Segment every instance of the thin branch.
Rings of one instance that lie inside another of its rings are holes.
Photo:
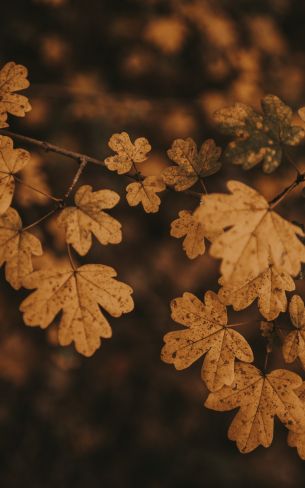
[[[88,162],[88,160],[84,158],[81,158],[81,161],[78,169],[73,179],[71,184],[65,194],[62,200],[63,203],[67,200],[73,190],[79,179]]]
[[[280,203],[290,192],[294,190],[297,186],[305,181],[305,173],[298,173],[297,176],[293,182],[283,190],[275,197],[269,202],[270,208],[271,209],[272,209]]]

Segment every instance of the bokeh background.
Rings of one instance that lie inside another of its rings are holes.
[[[95,243],[90,253],[81,262],[97,262],[115,266],[121,279],[134,286],[135,312],[119,319],[112,319],[113,337],[90,359],[82,358],[72,347],[62,348],[57,345],[56,324],[46,331],[24,327],[18,306],[27,291],[15,292],[5,281],[1,270],[0,293],[0,485],[4,488],[27,486],[32,488],[161,487],[276,486],[280,488],[304,486],[305,464],[286,443],[286,432],[277,421],[275,441],[269,450],[261,448],[248,455],[241,455],[225,435],[232,415],[205,410],[202,405],[207,392],[200,378],[200,362],[180,373],[159,360],[163,334],[176,327],[170,318],[169,301],[187,290],[200,295],[207,289],[217,290],[218,264],[207,255],[190,262],[182,251],[181,241],[169,237],[170,223],[181,209],[193,209],[196,202],[190,197],[170,192],[163,193],[161,211],[155,215],[146,215],[141,208],[129,208],[124,197],[127,180],[95,166],[87,168],[82,180],[96,188],[113,188],[122,195],[120,205],[111,213],[123,222],[124,241],[121,245],[103,247]],[[145,174],[156,174],[167,165],[166,151],[176,137],[192,137],[199,143],[212,136],[224,147],[226,141],[215,129],[212,115],[215,109],[240,100],[259,109],[261,97],[269,92],[280,96],[295,109],[305,104],[305,3],[299,0],[188,0],[14,0],[1,3],[0,64],[13,60],[29,67],[31,86],[27,91],[34,109],[22,120],[10,118],[12,130],[58,144],[102,159],[111,153],[106,144],[112,133],[127,130],[133,138],[143,136],[150,140],[154,150],[142,169]],[[34,161],[23,177],[39,188],[49,188],[54,195],[61,196],[69,185],[76,168],[75,163],[57,155],[38,153],[29,145]],[[294,170],[285,161],[274,175],[264,175],[258,167],[249,173],[228,165],[206,182],[209,191],[224,190],[226,179],[235,177],[256,186],[268,199],[274,196],[294,178]],[[63,237],[52,220],[35,230],[44,243],[46,254],[36,265],[53,264],[66,259]],[[27,225],[48,211],[50,202],[18,187],[15,204]],[[238,315],[238,321],[250,321],[242,330],[255,349],[257,366],[262,367],[265,346],[254,321],[259,317],[254,306]],[[289,219],[304,223],[305,202],[297,191],[278,208]],[[305,165],[303,147],[292,149],[290,153],[302,169]],[[278,350],[272,355],[270,367],[283,365]],[[304,296],[304,288],[300,279],[297,290]]]

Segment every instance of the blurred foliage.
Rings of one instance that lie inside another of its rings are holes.
[[[189,262],[178,240],[169,237],[170,223],[181,209],[193,210],[194,202],[187,196],[166,192],[159,214],[147,216],[140,207],[130,208],[123,197],[114,215],[123,222],[124,242],[118,246],[101,248],[95,244],[88,259],[102,261],[119,269],[121,278],[135,288],[136,311],[115,323],[113,337],[90,360],[78,356],[72,348],[58,348],[53,326],[46,332],[24,328],[18,309],[18,297],[4,280],[0,279],[0,373],[1,401],[0,405],[1,487],[100,487],[145,486],[149,487],[262,486],[301,487],[305,467],[294,451],[286,447],[284,430],[277,424],[279,434],[269,450],[260,449],[244,458],[225,437],[231,413],[220,420],[218,413],[203,410],[203,401],[206,395],[199,373],[199,364],[180,374],[159,360],[162,337],[169,329],[170,319],[169,301],[186,290],[201,296],[204,290],[215,289],[219,264],[206,255]],[[274,93],[294,108],[305,104],[305,4],[297,0],[234,0],[125,0],[16,0],[1,4],[1,65],[12,59],[29,67],[31,86],[27,93],[34,109],[24,119],[12,122],[11,129],[101,158],[109,156],[108,139],[113,132],[128,131],[133,139],[144,135],[153,145],[152,155],[141,166],[145,175],[157,174],[167,165],[166,152],[175,137],[191,137],[198,143],[211,136],[223,147],[229,141],[217,132],[212,117],[213,111],[239,101],[259,109],[260,100],[266,93]],[[264,175],[259,167],[246,172],[228,163],[219,175],[209,177],[208,190],[224,190],[226,179],[235,177],[249,183],[269,198],[273,198],[294,176],[294,170],[285,161],[273,176]],[[58,197],[66,190],[76,164],[57,155],[39,153],[36,157],[38,186],[48,185]],[[51,221],[37,234],[52,251],[40,258],[52,263],[66,259],[61,231]],[[124,195],[125,178],[92,166],[85,173],[82,183],[98,188],[108,187]],[[304,204],[297,190],[281,206],[281,212],[286,218],[303,222]],[[20,212],[25,223],[30,223],[42,215],[41,202],[24,196],[20,200]],[[305,169],[305,159],[301,147],[290,150],[300,169]],[[238,313],[239,321],[253,318],[254,308]],[[279,365],[279,358],[272,356],[272,367]],[[253,340],[251,326],[246,332],[247,339]],[[297,284],[298,292],[305,291],[304,282]],[[261,346],[261,367],[265,348]]]

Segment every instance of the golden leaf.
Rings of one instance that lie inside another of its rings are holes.
[[[205,228],[203,224],[193,217],[192,212],[185,210],[179,211],[179,218],[175,220],[171,223],[171,227],[170,236],[177,238],[185,237],[183,241],[183,247],[189,259],[194,259],[199,256],[204,254],[205,250],[205,246],[204,237],[211,241],[215,235],[209,235]]]
[[[130,206],[135,206],[141,203],[146,213],[155,213],[159,211],[159,207],[161,202],[160,198],[157,193],[165,190],[166,186],[162,180],[156,176],[148,176],[142,181],[136,182],[129,184],[126,188],[127,193],[126,197],[127,201]]]
[[[88,185],[83,185],[77,190],[74,200],[77,207],[68,207],[63,210],[59,216],[58,221],[58,225],[65,228],[66,238],[66,242],[72,245],[77,252],[83,256],[88,252],[92,244],[92,232],[102,245],[110,244],[116,244],[122,241],[121,224],[115,219],[103,211],[103,209],[109,209],[114,207],[118,202],[120,198],[118,194],[113,191],[106,189],[92,192],[92,187]]]
[[[271,265],[280,273],[296,276],[300,271],[302,262],[305,262],[305,246],[297,237],[305,235],[300,227],[295,225],[284,219],[270,208],[269,204],[264,197],[250,187],[238,181],[228,181],[227,186],[232,194],[211,194],[202,197],[202,203],[196,210],[194,215],[199,221],[204,223],[205,228],[211,233],[220,233],[214,240],[210,248],[210,253],[213,257],[222,259],[221,267],[222,279],[222,285],[231,287],[233,283],[240,285],[256,278]]]
[[[22,223],[20,217],[15,209],[9,208],[4,214],[0,216],[0,267],[6,262],[5,271],[6,280],[10,283],[13,288],[18,289],[23,285],[23,280],[27,275],[33,271],[32,256],[42,256],[42,251],[41,244],[38,238],[26,231],[22,231]]]
[[[134,306],[131,296],[132,288],[126,284],[115,279],[116,273],[114,269],[104,265],[90,264],[79,267],[75,270],[64,266],[57,270],[53,268],[34,272],[25,278],[24,285],[28,289],[37,288],[37,290],[30,295],[22,302],[20,309],[24,314],[25,324],[31,326],[39,326],[44,329],[50,324],[61,310],[63,311],[59,326],[59,344],[68,346],[73,340],[77,351],[86,356],[91,356],[100,346],[100,338],[110,338],[112,334],[111,328],[106,318],[98,306],[100,306],[113,317],[119,317],[124,313],[130,312]]]
[[[274,266],[270,266],[256,277],[248,280],[240,284],[236,283],[231,284],[229,283],[221,288],[218,293],[221,301],[226,305],[232,305],[234,309],[238,311],[247,308],[257,297],[259,312],[269,321],[274,320],[281,312],[285,312],[287,308],[287,302],[286,291],[293,291],[295,288],[295,284],[291,276],[284,272],[278,272]],[[221,277],[218,283],[222,284],[223,281]]]
[[[283,354],[284,358],[287,363],[292,363],[298,356],[304,369],[305,369],[305,312],[304,303],[301,297],[297,295],[294,295],[291,300],[289,304],[289,308],[290,318],[292,323],[296,329],[290,332],[285,338],[283,345]]]
[[[219,411],[226,411],[239,408],[238,412],[234,418],[228,430],[228,438],[236,442],[239,450],[244,453],[251,452],[260,445],[268,448],[271,444],[273,439],[274,421],[275,414],[287,428],[294,432],[299,432],[305,429],[305,411],[302,403],[295,391],[302,383],[301,377],[294,373],[283,369],[277,369],[266,375],[252,365],[241,363],[235,363],[235,380],[231,386],[225,386],[220,390],[209,395],[205,403],[205,407]]]
[[[29,86],[29,82],[27,79],[28,71],[24,66],[15,64],[14,62],[7,62],[0,72],[0,127],[7,127],[7,113],[17,116],[24,116],[26,112],[31,111],[31,106],[28,101],[27,97],[13,93],[24,89]]]
[[[185,369],[207,352],[202,368],[202,377],[210,391],[216,391],[224,385],[230,385],[234,379],[234,364],[235,358],[248,362],[254,361],[251,348],[242,335],[227,326],[227,314],[225,306],[220,302],[218,297],[213,291],[207,291],[205,295],[204,303],[191,293],[184,293],[183,297],[173,300],[171,304],[172,314],[172,319],[188,328],[187,330],[181,330],[168,333],[164,336],[164,345],[160,356],[164,362],[173,364],[177,370]]]
[[[290,447],[296,447],[299,455],[301,459],[305,460],[305,430],[302,431],[304,432],[297,432],[289,431],[287,440]],[[305,382],[303,382],[301,386],[296,390],[296,392],[299,398],[305,407]]]
[[[105,164],[109,170],[115,171],[119,174],[127,173],[132,167],[134,163],[141,163],[147,159],[147,153],[152,149],[147,139],[142,137],[137,139],[132,143],[129,136],[125,131],[121,133],[112,135],[108,143],[109,147],[118,154],[105,158]]]
[[[235,136],[235,140],[229,144],[224,153],[224,157],[235,164],[240,165],[247,170],[262,162],[264,172],[271,173],[280,165],[282,157],[282,148],[285,144],[294,146],[298,144],[304,139],[305,133],[304,128],[292,124],[292,119],[293,115],[292,110],[277,97],[273,95],[268,95],[261,100],[263,115],[258,114],[250,107],[241,103],[236,103],[234,106],[222,108],[215,113],[215,119],[220,129],[225,133]]]
[[[196,143],[190,138],[185,139],[176,139],[173,143],[171,149],[167,150],[168,157],[178,165],[176,166],[171,166],[162,170],[162,176],[166,184],[173,186],[176,191],[183,191],[194,185],[200,177],[204,177],[209,176],[217,172],[221,168],[221,163],[218,161],[221,153],[221,149],[215,145],[214,140],[210,139],[206,140],[202,145],[198,154]]]
[[[0,214],[5,212],[11,204],[15,188],[14,174],[21,170],[29,162],[30,154],[25,149],[13,149],[13,142],[11,138],[4,136],[0,136]]]

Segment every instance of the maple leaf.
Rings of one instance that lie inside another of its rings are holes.
[[[115,171],[119,174],[124,174],[131,170],[134,163],[141,163],[147,159],[147,153],[152,149],[147,139],[143,137],[136,139],[134,143],[132,143],[129,136],[125,131],[121,133],[112,135],[108,143],[109,147],[118,154],[105,158],[105,164],[109,170]]]
[[[192,212],[185,210],[179,211],[179,218],[174,220],[171,224],[171,228],[170,233],[171,236],[177,238],[185,237],[183,241],[183,248],[187,255],[189,259],[194,259],[199,256],[204,254],[205,250],[205,243],[204,239],[212,240],[215,236],[213,235],[209,235],[204,226],[203,223],[194,218]]]
[[[258,114],[250,107],[241,103],[237,103],[230,107],[226,107],[216,111],[215,116],[216,123],[223,132],[236,137],[235,141],[230,142],[224,153],[224,157],[235,164],[240,165],[247,170],[262,162],[263,171],[267,173],[271,173],[280,165],[283,151],[283,145],[297,145],[302,141],[305,135],[304,129],[299,126],[292,125],[292,110],[277,97],[273,95],[268,95],[261,100],[263,115]]]
[[[254,278],[240,284],[236,283],[228,284],[220,289],[218,293],[221,300],[225,305],[232,305],[234,309],[238,311],[248,307],[257,297],[260,313],[269,321],[274,320],[281,312],[285,312],[287,308],[287,302],[286,291],[293,291],[295,288],[295,284],[291,276],[284,272],[278,272],[274,266],[270,266]],[[221,277],[218,283],[222,284],[223,281]]]
[[[214,140],[210,139],[206,140],[202,145],[198,154],[196,143],[190,138],[186,139],[176,139],[173,143],[171,149],[167,150],[168,157],[178,165],[176,166],[171,166],[162,170],[162,176],[166,184],[173,186],[176,191],[183,191],[194,185],[200,178],[209,176],[217,172],[221,168],[221,163],[218,161],[221,153],[221,149],[215,145]]]
[[[208,291],[205,295],[203,304],[197,297],[190,293],[184,293],[183,297],[175,299],[171,302],[172,319],[188,328],[187,329],[167,333],[164,337],[165,344],[161,353],[161,357],[164,362],[173,364],[177,370],[185,369],[206,353],[202,368],[202,377],[210,391],[216,391],[224,385],[230,385],[234,379],[234,364],[235,358],[248,362],[254,361],[251,348],[242,335],[227,326],[227,314],[225,306],[220,302],[218,297],[214,292]]]
[[[287,440],[290,447],[296,447],[299,455],[301,459],[305,460],[305,430],[301,432],[297,432],[289,431]],[[297,388],[296,392],[300,400],[304,406],[305,408],[305,382],[303,382],[301,386]]]
[[[228,438],[236,442],[239,450],[244,453],[251,452],[260,445],[268,448],[271,444],[273,439],[274,421],[275,414],[287,428],[294,432],[299,432],[305,429],[305,409],[295,391],[302,383],[301,377],[290,371],[282,369],[277,369],[266,375],[252,365],[244,363],[236,363],[234,383],[230,386],[225,386],[219,391],[210,393],[205,403],[205,407],[219,411],[226,411],[239,408],[238,412],[234,418],[228,430]]]
[[[63,210],[59,216],[58,221],[58,225],[65,228],[66,242],[72,245],[77,252],[83,256],[88,252],[92,244],[92,232],[101,244],[105,245],[109,243],[114,244],[120,243],[122,239],[121,224],[115,219],[102,210],[113,208],[118,202],[120,198],[118,194],[113,191],[106,189],[93,192],[91,185],[83,185],[77,191],[74,199],[76,207],[68,207]]]
[[[25,149],[13,149],[13,142],[11,138],[4,136],[0,136],[0,214],[5,212],[11,204],[15,188],[14,174],[21,170],[29,162],[30,154]]]
[[[17,116],[24,116],[26,112],[31,111],[31,107],[26,96],[15,94],[14,92],[25,89],[29,86],[29,82],[27,78],[28,71],[24,66],[15,64],[14,62],[7,62],[0,72],[0,127],[7,127],[7,113]]]
[[[38,288],[22,302],[20,309],[24,314],[25,324],[31,326],[39,326],[44,329],[50,324],[61,310],[63,311],[59,326],[59,344],[68,346],[73,340],[77,351],[86,356],[91,356],[100,346],[100,338],[110,338],[112,334],[110,324],[98,306],[100,306],[113,317],[119,317],[124,313],[130,312],[134,306],[131,296],[132,288],[126,284],[115,279],[116,273],[114,269],[105,265],[90,264],[79,267],[75,270],[64,266],[59,269],[52,269],[36,271],[25,278],[24,286],[29,289]]]
[[[161,201],[157,193],[165,190],[166,186],[164,182],[159,177],[153,176],[148,176],[142,181],[136,182],[129,184],[126,188],[127,193],[126,197],[127,201],[130,206],[135,206],[141,203],[146,213],[154,213],[158,212]]]
[[[33,271],[32,256],[42,256],[42,251],[41,244],[38,238],[26,231],[22,231],[22,223],[19,215],[15,209],[9,208],[4,214],[0,216],[0,267],[6,262],[5,269],[6,280],[10,283],[13,288],[18,289],[23,285],[23,280],[27,275]]]
[[[304,369],[305,369],[305,312],[304,303],[301,297],[297,295],[294,295],[289,303],[289,307],[290,319],[296,330],[291,331],[285,338],[283,345],[283,357],[287,363],[292,363],[298,356]]]
[[[202,197],[202,203],[196,210],[194,215],[199,221],[204,223],[205,228],[210,232],[220,233],[213,241],[209,251],[213,257],[222,259],[221,267],[222,283],[225,286],[235,283],[240,285],[256,278],[271,265],[280,273],[296,276],[300,272],[301,262],[305,262],[305,245],[297,238],[304,235],[302,229],[286,220],[271,209],[266,199],[252,188],[238,181],[228,181],[227,186],[232,194],[212,194]]]

